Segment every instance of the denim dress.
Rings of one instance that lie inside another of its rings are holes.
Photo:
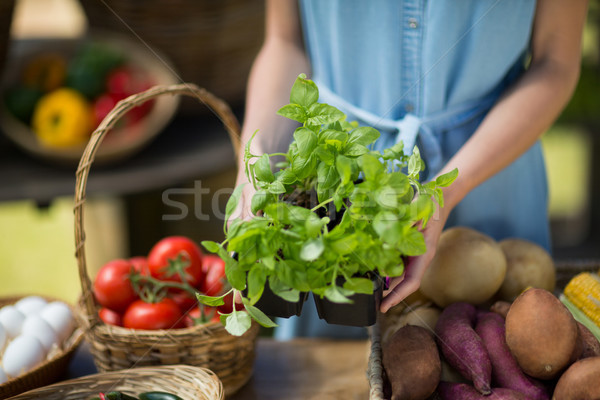
[[[425,179],[434,176],[470,137],[499,97],[525,70],[529,54],[532,24],[536,5],[534,0],[300,0],[300,9],[306,49],[312,68],[311,77],[319,87],[320,101],[335,106],[361,125],[373,126],[382,133],[374,148],[380,151],[402,140],[408,153],[417,144],[427,167],[424,174]],[[550,251],[546,171],[539,141],[510,165],[470,192],[452,211],[446,227],[458,225],[471,227],[499,240],[509,237],[529,239]],[[366,337],[366,329],[331,325],[319,320],[314,305],[307,302],[300,318],[278,319],[274,337],[284,340],[297,336]]]

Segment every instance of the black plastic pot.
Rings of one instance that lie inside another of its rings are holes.
[[[313,294],[319,317],[330,324],[364,327],[373,325],[376,321],[377,313],[382,296],[384,281],[380,276],[373,274],[371,278],[373,282],[373,294],[356,294],[349,297],[354,303],[336,303],[332,302],[326,298],[321,298],[320,296]],[[337,284],[343,284],[343,277],[341,282]]]
[[[267,283],[264,288],[263,294],[262,295],[255,305],[258,308],[268,316],[273,317],[279,317],[288,318],[295,315],[300,316],[304,302],[308,299],[308,293],[304,292],[301,292],[299,301],[295,302],[290,302],[274,294]]]

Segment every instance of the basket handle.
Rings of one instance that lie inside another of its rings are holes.
[[[237,159],[240,146],[240,126],[237,119],[226,102],[220,99],[204,89],[189,83],[184,83],[175,85],[155,86],[143,92],[132,95],[118,102],[102,121],[92,134],[80,160],[76,173],[75,199],[74,208],[75,248],[75,255],[77,260],[81,285],[84,306],[90,319],[97,320],[96,306],[93,295],[91,282],[87,269],[85,251],[85,233],[83,225],[83,208],[85,201],[85,192],[90,168],[96,153],[104,137],[121,117],[131,109],[155,97],[166,94],[177,95],[184,95],[195,98],[208,107],[221,119],[229,135]]]

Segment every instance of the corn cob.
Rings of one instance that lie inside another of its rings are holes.
[[[571,279],[564,289],[564,294],[570,302],[585,314],[596,325],[600,328],[600,277],[593,273],[584,272],[577,275]]]

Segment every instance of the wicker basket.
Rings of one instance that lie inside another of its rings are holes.
[[[370,388],[370,400],[384,400],[384,383],[382,359],[381,330],[381,318],[377,323],[369,328],[370,342],[370,351],[367,370],[367,376]],[[597,271],[600,267],[600,261],[588,260],[576,260],[574,261],[561,261],[555,263],[556,271],[557,291],[562,290],[572,277],[582,272],[589,271]],[[434,393],[431,399],[438,399]]]
[[[119,391],[132,395],[150,391],[162,391],[175,394],[185,400],[220,400],[224,398],[223,387],[221,382],[213,372],[204,368],[182,365],[135,368],[127,370],[95,374],[58,383],[26,392],[10,399],[19,400],[39,399],[52,400],[83,400],[100,392]]]
[[[157,86],[149,90],[132,96],[118,103],[93,133],[81,159],[76,175],[75,202],[75,226],[76,254],[82,288],[82,296],[78,310],[79,323],[83,328],[98,370],[102,372],[141,366],[184,364],[207,368],[215,372],[223,383],[226,396],[233,393],[246,383],[252,374],[256,340],[259,330],[258,324],[254,326],[241,337],[231,336],[220,323],[214,322],[189,328],[152,331],[128,329],[105,324],[99,320],[92,290],[91,282],[88,276],[85,253],[85,234],[83,224],[83,215],[87,177],[96,152],[104,136],[120,117],[131,108],[157,96],[164,95],[185,95],[196,98],[213,110],[222,121],[230,136],[236,152],[239,147],[239,124],[226,103],[215,97],[207,91],[192,84],[182,84],[167,86]]]
[[[193,82],[220,96],[235,108],[243,103],[248,75],[251,65],[262,43],[264,34],[264,1],[228,0],[148,0],[144,1],[134,0],[80,0],[90,27],[122,32],[137,38],[149,46],[162,52],[172,60],[182,82]],[[187,113],[200,111],[191,102],[184,102],[180,110]]]
[[[0,385],[0,399],[4,399],[35,388],[53,383],[60,379],[66,373],[69,363],[82,340],[83,334],[80,329],[76,329],[70,337],[65,342],[63,350],[55,354],[35,368],[27,373],[16,378],[10,380]],[[0,299],[0,307],[7,305],[16,303],[22,296],[16,296],[14,297],[6,297]],[[55,299],[42,296],[48,301],[57,300]]]

